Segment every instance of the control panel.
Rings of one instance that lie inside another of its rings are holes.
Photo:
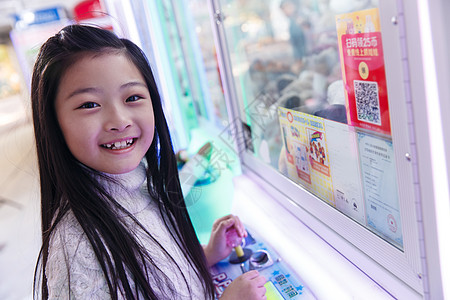
[[[248,232],[248,236],[242,240],[241,245],[236,247],[229,257],[216,264],[212,269],[214,283],[215,285],[216,299],[219,299],[227,286],[231,284],[234,279],[246,272],[250,270],[256,270],[268,280],[265,285],[266,289],[266,296],[268,300],[293,300],[316,299],[311,292],[304,285],[298,277],[294,274],[273,249],[269,248],[260,238]]]

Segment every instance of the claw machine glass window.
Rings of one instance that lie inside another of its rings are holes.
[[[167,0],[158,2],[156,6],[162,19],[162,27],[167,47],[172,50],[170,57],[172,68],[177,75],[175,80],[179,85],[179,93],[187,99],[183,102],[190,104],[184,109],[189,125],[189,129],[200,127],[206,122],[210,122],[214,125],[222,128],[227,122],[227,113],[220,78],[207,5],[200,1]]]
[[[276,187],[293,201],[298,208],[319,220],[320,225],[311,225],[317,232],[323,224],[344,238],[334,246],[344,253],[347,241],[420,293],[422,293],[421,270],[414,202],[412,171],[404,154],[410,152],[402,81],[401,50],[397,31],[392,29],[391,16],[396,13],[397,7],[388,1],[354,0],[343,1],[327,0],[270,0],[260,1],[218,0],[213,2],[212,9],[217,25],[217,40],[225,49],[221,58],[225,69],[229,66],[230,98],[236,108],[237,125],[245,139],[241,157],[245,167]]]

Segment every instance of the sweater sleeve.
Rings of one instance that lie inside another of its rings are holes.
[[[69,213],[56,228],[50,240],[46,269],[47,283],[49,295],[49,299],[107,299],[111,298],[105,277],[99,263],[96,258],[93,249],[81,227],[73,215]]]

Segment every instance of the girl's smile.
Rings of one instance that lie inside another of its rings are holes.
[[[125,55],[118,53],[108,53],[100,55],[87,54],[66,70],[61,79],[55,102],[55,108],[58,120],[67,145],[74,156],[82,163],[92,168],[105,173],[118,174],[128,172],[136,168],[149,148],[153,140],[155,126],[151,98],[145,80],[137,68]]]
[[[103,147],[110,150],[114,150],[129,149],[134,143],[136,139],[134,138],[130,138],[121,141],[117,141],[104,144],[100,145]]]

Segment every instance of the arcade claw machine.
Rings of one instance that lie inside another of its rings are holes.
[[[448,44],[450,40],[446,26],[450,5],[443,1],[331,0],[266,0],[262,1],[210,0],[209,4],[223,83],[230,114],[227,138],[239,155],[244,175],[235,178],[235,194],[234,211],[260,239],[271,245],[294,271],[297,280],[318,299],[443,299],[450,296],[449,266],[449,219],[448,141],[446,110],[448,106]],[[267,277],[284,299],[290,299],[278,285],[276,270]]]

